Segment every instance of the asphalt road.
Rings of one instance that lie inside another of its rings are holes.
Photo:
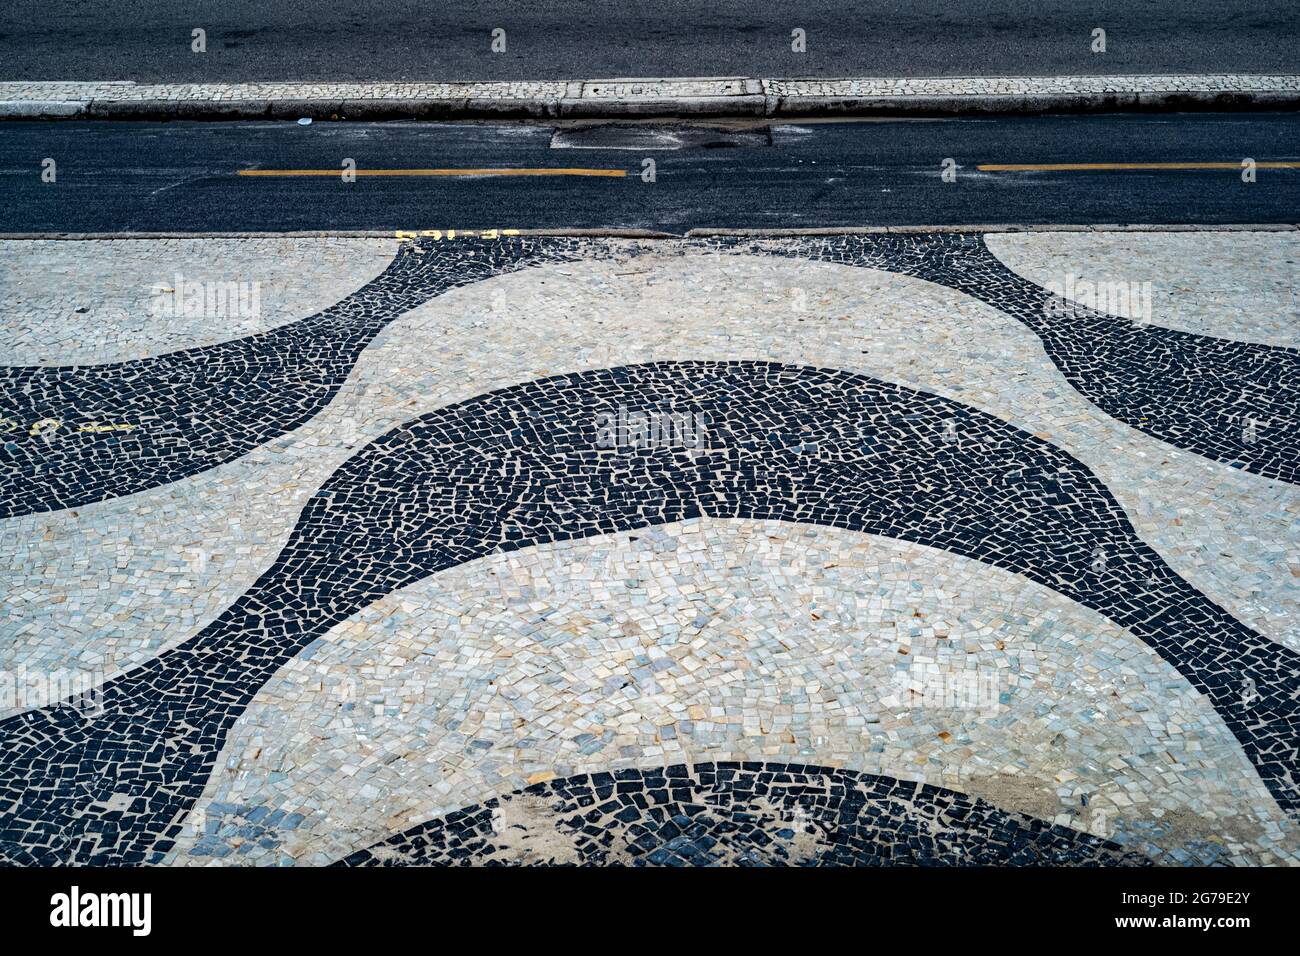
[[[513,124],[341,123],[7,123],[0,127],[0,232],[388,230],[446,228],[638,228],[680,233],[694,227],[784,228],[833,226],[1028,223],[1268,223],[1300,220],[1300,168],[1258,169],[1256,183],[1245,183],[1235,166],[1244,156],[1260,161],[1300,161],[1300,113],[1013,117],[785,125],[718,132],[641,126],[568,129],[559,136],[570,148],[556,148],[551,127]],[[980,171],[981,164],[1103,163],[1227,162],[1234,168],[1091,171]],[[625,176],[366,176],[370,170],[593,168]],[[324,170],[317,176],[247,176],[241,170]],[[339,173],[346,157],[364,174],[348,184]],[[946,157],[957,163],[955,182],[945,182],[940,173]],[[55,159],[56,182],[41,181],[44,158]],[[642,181],[643,160],[655,160],[655,182]]]
[[[11,0],[0,6],[0,80],[133,80],[144,81],[552,79],[679,75],[838,76],[1085,74],[1185,72],[1294,72],[1300,47],[1300,5],[1291,0],[1049,0],[884,0],[855,4],[829,0],[714,0],[708,4],[684,0],[556,0],[544,4],[508,0],[201,0],[183,3],[157,0]],[[206,53],[191,52],[191,31],[198,26],[207,31]],[[490,32],[506,29],[506,52],[491,52]],[[1106,53],[1091,52],[1092,30],[1106,29]],[[806,30],[807,52],[791,51],[791,30]]]

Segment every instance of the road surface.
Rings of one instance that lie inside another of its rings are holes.
[[[747,3],[728,0],[704,4],[675,0],[610,4],[579,0],[545,3],[383,0],[360,4],[347,0],[211,0],[182,4],[143,0],[90,4],[68,0],[13,0],[0,11],[0,80],[128,80],[166,82],[555,79],[631,76],[949,76],[1149,73],[1294,72],[1300,41],[1300,4],[1247,0],[1099,0],[1085,5],[1073,0],[881,0],[860,4],[813,0]],[[193,29],[206,30],[206,53],[191,52]],[[491,31],[506,30],[505,52],[491,51]],[[794,28],[806,31],[806,53],[791,50]],[[1093,30],[1106,30],[1106,52],[1092,52]]]
[[[628,228],[680,233],[706,227],[790,228],[877,225],[1148,223],[1295,223],[1300,205],[1300,118],[1295,114],[1027,117],[802,124],[700,131],[641,126],[566,129],[516,124],[344,123],[9,123],[0,139],[0,185],[6,211],[0,232],[196,232],[464,228]],[[1175,168],[988,170],[981,165],[1174,164]],[[1292,168],[1258,168],[1255,183],[1244,182],[1238,165],[1243,159],[1292,164]],[[542,175],[463,175],[464,170],[539,171]],[[354,159],[360,174],[354,183],[342,181],[343,160]],[[42,159],[55,160],[55,183],[42,181]],[[945,159],[953,161],[954,182],[942,179]],[[569,168],[601,175],[543,175]],[[654,182],[644,182],[647,159],[654,162]],[[316,175],[248,175],[309,170]],[[408,175],[411,170],[435,170],[439,175]]]

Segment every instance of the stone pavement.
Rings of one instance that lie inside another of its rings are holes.
[[[1,242],[0,495],[7,580],[0,596],[0,858],[12,862],[282,865],[450,863],[1294,865],[1300,858],[1297,730],[1300,726],[1300,493],[1296,468],[1300,337],[1296,233],[1005,233],[693,239],[203,239]]]

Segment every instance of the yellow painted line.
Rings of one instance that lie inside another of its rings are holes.
[[[571,168],[433,168],[429,169],[358,169],[349,172],[356,176],[427,177],[484,177],[507,176],[565,176],[622,178],[626,176],[626,169]],[[340,177],[347,171],[340,169],[255,169],[239,170],[236,175],[254,177]]]
[[[1071,163],[1049,164],[982,164],[975,167],[981,171],[1071,171],[1182,170],[1212,169],[1217,170],[1240,170],[1244,168],[1240,162],[1182,162],[1156,163]],[[1279,161],[1277,162],[1255,162],[1254,169],[1277,169],[1300,168],[1300,162]]]

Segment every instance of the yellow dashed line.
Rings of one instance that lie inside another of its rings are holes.
[[[358,169],[350,171],[340,169],[249,169],[237,171],[237,175],[249,177],[340,177],[345,174],[360,177],[433,177],[568,176],[621,178],[626,176],[626,170],[621,169],[579,168],[442,168],[420,169]]]
[[[982,164],[975,167],[981,171],[1125,171],[1148,170],[1198,170],[1202,169],[1225,170],[1239,170],[1244,168],[1241,162],[1157,162],[1153,163],[1071,163],[1049,164]],[[1300,162],[1277,161],[1273,162],[1257,162],[1252,165],[1257,169],[1283,169],[1300,168]]]

